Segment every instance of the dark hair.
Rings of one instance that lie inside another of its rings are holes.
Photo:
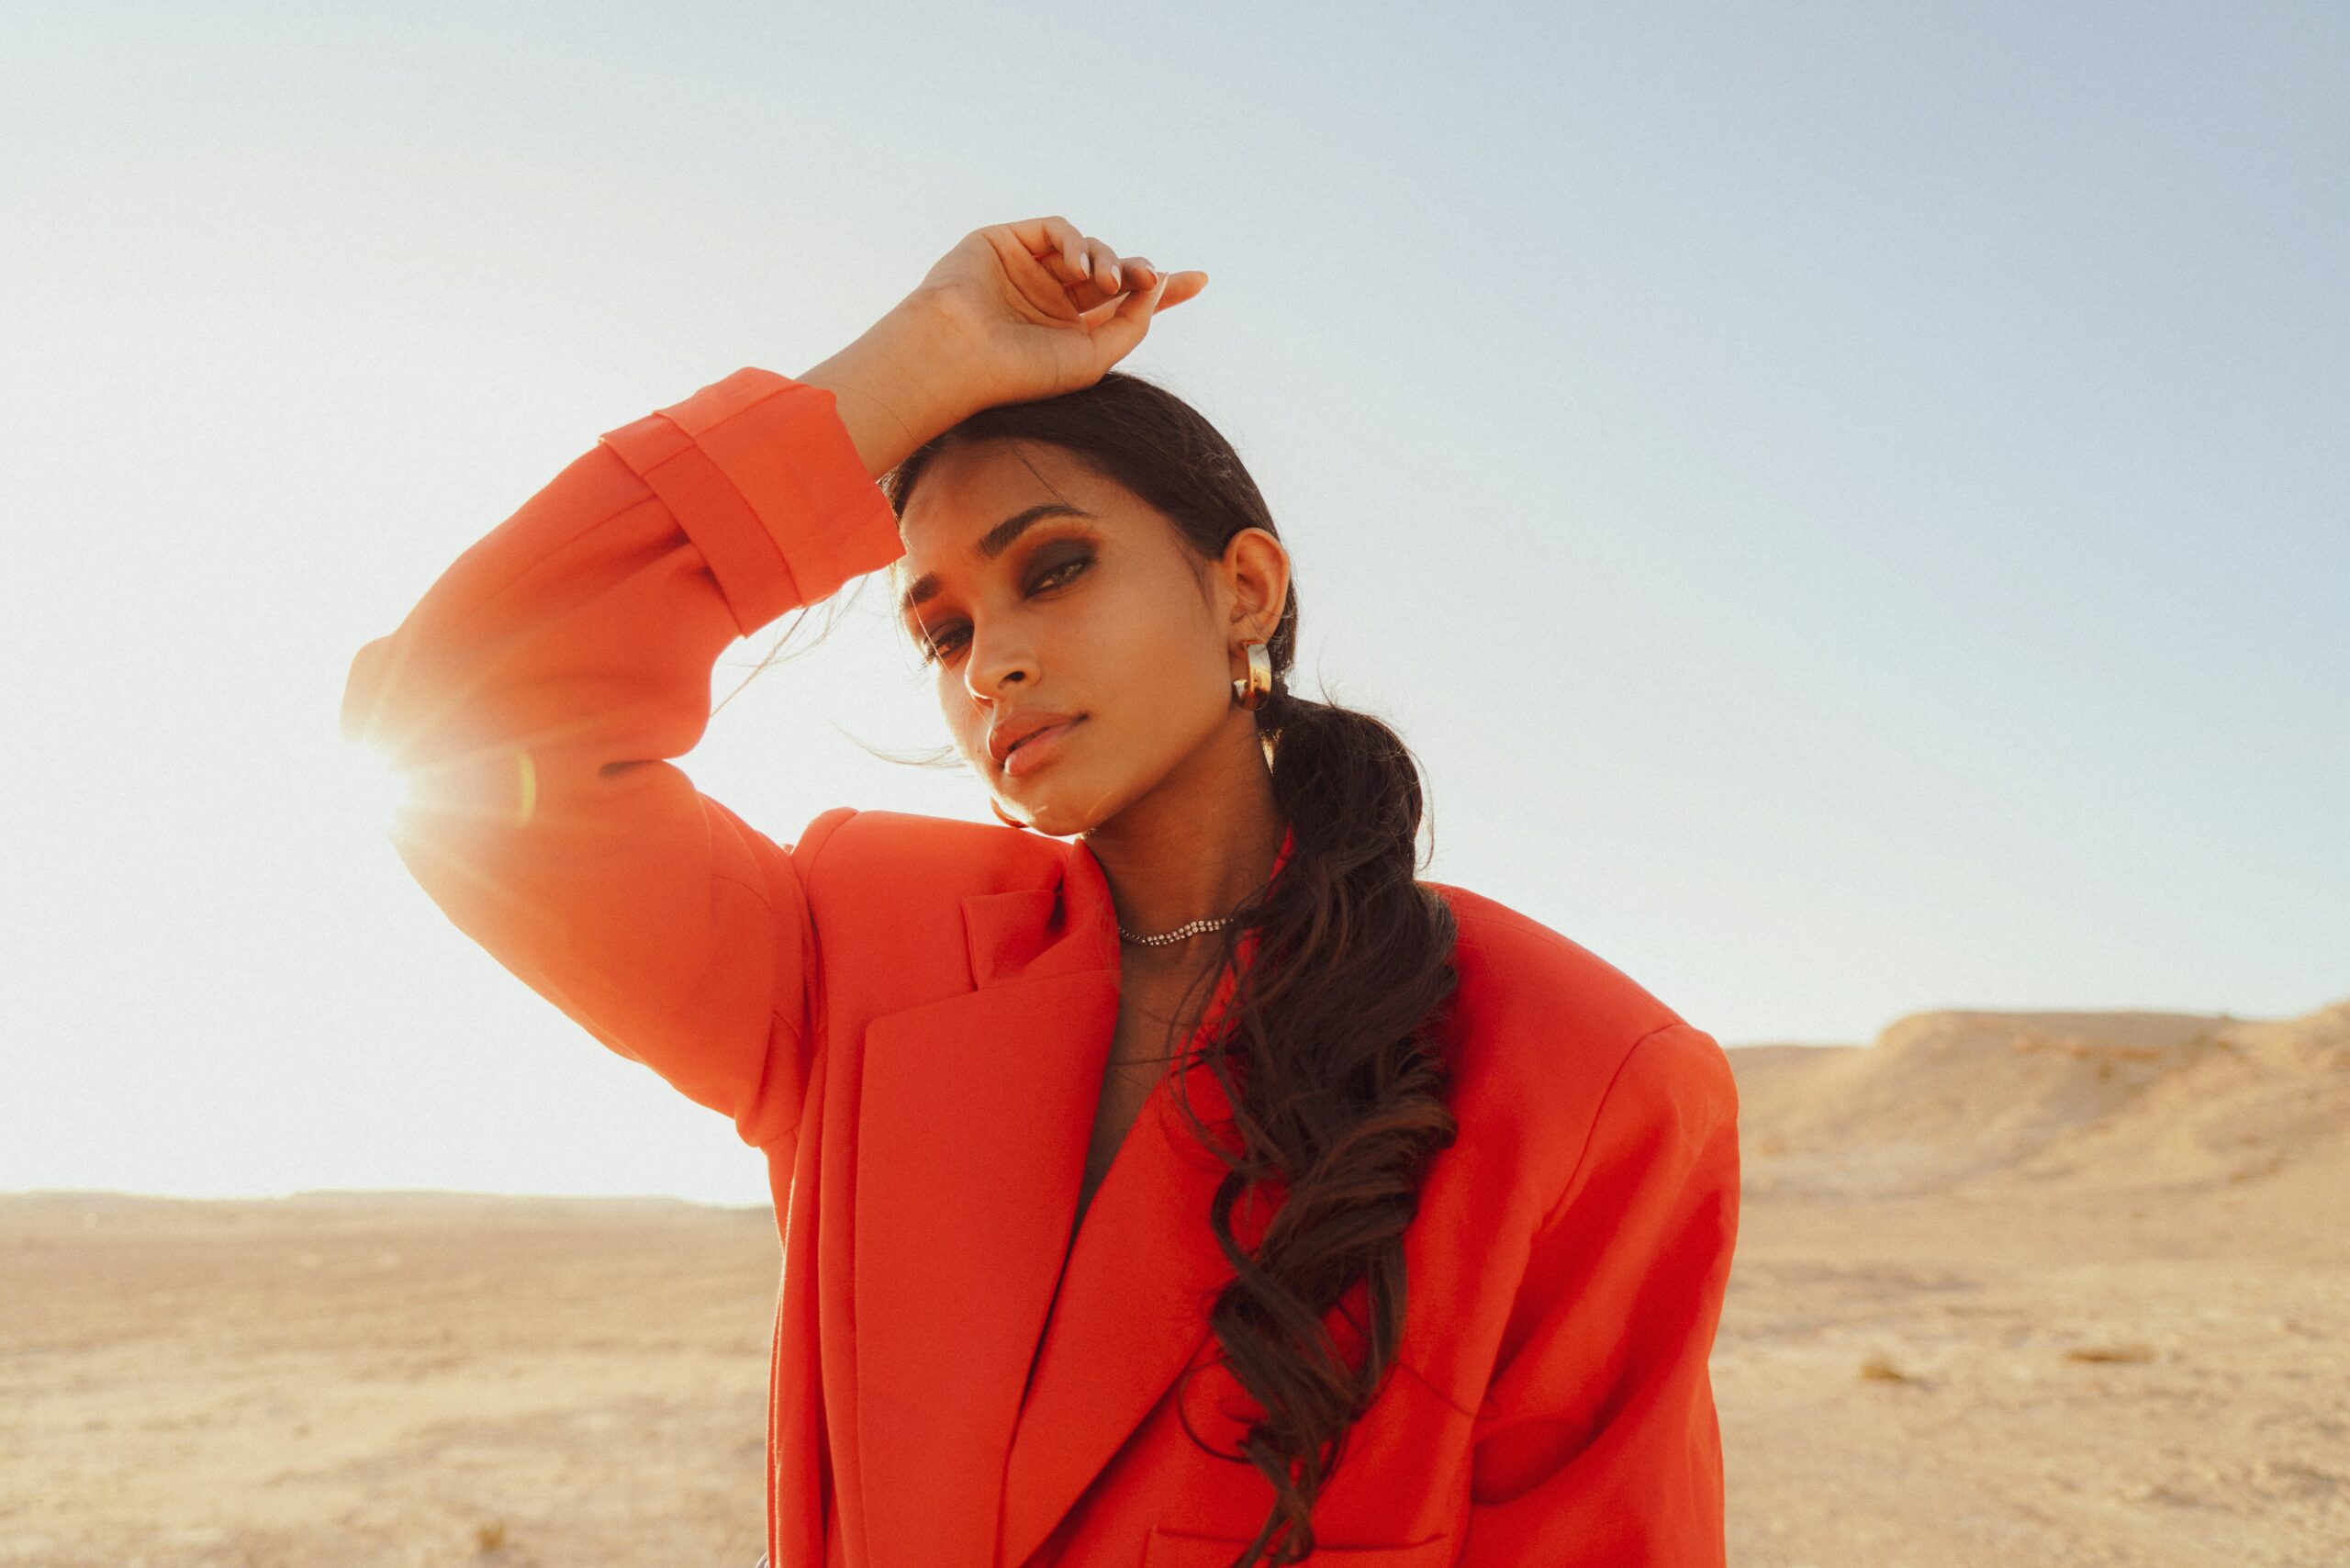
[[[1378,1396],[1399,1349],[1406,1300],[1402,1234],[1416,1212],[1427,1161],[1457,1133],[1434,1026],[1455,985],[1453,917],[1440,895],[1414,877],[1424,797],[1416,758],[1391,727],[1370,714],[1289,691],[1298,611],[1293,588],[1269,641],[1275,687],[1256,718],[1270,756],[1275,806],[1296,837],[1281,873],[1238,908],[1195,992],[1235,967],[1239,942],[1253,930],[1257,947],[1200,1054],[1231,1103],[1241,1150],[1222,1148],[1187,1103],[1185,1121],[1228,1167],[1206,1217],[1236,1272],[1209,1314],[1225,1365],[1264,1415],[1249,1426],[1237,1455],[1271,1482],[1274,1506],[1235,1568],[1291,1563],[1315,1548],[1310,1509],[1342,1455],[1347,1431]],[[1255,526],[1279,536],[1262,496],[1228,442],[1192,407],[1157,384],[1113,370],[1086,389],[981,410],[923,445],[880,480],[900,514],[932,460],[952,444],[1015,437],[1055,444],[1165,514],[1204,567],[1239,530]],[[1367,1287],[1370,1324],[1349,1322],[1367,1346],[1363,1366],[1348,1367],[1322,1319],[1358,1282]],[[1265,1181],[1278,1184],[1281,1198],[1253,1256],[1235,1243],[1230,1216],[1242,1196]]]

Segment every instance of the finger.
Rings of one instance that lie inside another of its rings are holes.
[[[1187,270],[1167,275],[1163,280],[1167,286],[1155,308],[1163,311],[1194,297],[1206,286],[1209,275],[1203,270]]]
[[[1096,286],[1109,294],[1120,293],[1124,287],[1118,258],[1112,249],[1097,238],[1085,236],[1082,242],[1089,263],[1090,274]]]
[[[1111,350],[1113,362],[1131,351],[1147,332],[1149,322],[1168,287],[1168,281],[1162,277],[1147,288],[1139,288],[1119,298],[1107,319],[1094,329],[1094,340]]]
[[[1104,303],[1123,297],[1127,290],[1146,290],[1159,280],[1160,273],[1147,257],[1130,256],[1095,262],[1092,281],[1074,291],[1083,315],[1090,323],[1107,319],[1112,312],[1100,308]]]
[[[1090,274],[1091,262],[1082,233],[1064,217],[1054,215],[1010,223],[1003,227],[1060,283],[1069,286],[1085,280]]]
[[[1091,279],[1071,288],[1072,297],[1088,320],[1106,319],[1108,313],[1098,308],[1123,296],[1129,290],[1147,287],[1158,276],[1157,271],[1146,257],[1118,257],[1101,242],[1089,237],[1089,253],[1092,259]]]
[[[1137,276],[1131,278],[1139,291],[1147,293],[1157,287],[1158,297],[1150,313],[1155,315],[1196,297],[1205,287],[1207,274],[1195,270],[1167,274],[1152,268],[1147,279]],[[1107,319],[1112,313],[1109,309],[1097,308],[1085,312],[1085,318],[1090,323]],[[1129,294],[1118,297],[1120,305],[1136,296]],[[1131,260],[1127,267],[1132,271]]]
[[[1008,225],[979,230],[1015,289],[1027,305],[1053,318],[1074,323],[1081,314],[1072,296],[1072,287],[1062,275],[1065,265],[1058,246],[1041,256],[1032,253]]]

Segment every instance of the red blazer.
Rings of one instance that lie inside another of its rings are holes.
[[[1134,1126],[1070,1242],[1078,1190],[1120,993],[1120,947],[1105,877],[1087,846],[1003,825],[838,806],[780,846],[700,792],[677,766],[708,724],[712,666],[729,644],[902,553],[893,514],[822,389],[750,367],[609,433],[448,567],[395,632],[358,650],[343,701],[344,734],[382,746],[413,786],[393,830],[404,863],[450,919],[595,1037],[720,1113],[768,1158],[783,1256],[767,1440],[768,1549],[777,1568],[1003,1568],[1048,1563],[1210,1568],[1231,1562],[1267,1512],[1270,1486],[1233,1452],[1254,1406],[1215,1361],[1203,1308],[1228,1274],[1205,1217],[1222,1168],[1181,1124],[1162,1084]],[[1718,1042],[1582,946],[1490,898],[1436,883],[1458,917],[1460,984],[1449,1035],[1460,1138],[1436,1159],[1406,1239],[1409,1303],[1400,1360],[1316,1505],[1317,1562],[1367,1568],[1722,1563],[1723,1472],[1707,1365],[1733,1252],[1740,1193],[1734,1079]],[[1192,1074],[1192,1106],[1212,1123],[1225,1105],[1208,1073]],[[1361,1346],[1341,1310],[1327,1320],[1350,1354]]]

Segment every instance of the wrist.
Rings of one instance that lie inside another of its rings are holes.
[[[977,357],[969,341],[946,315],[916,295],[908,297],[846,347],[793,379],[834,392],[837,411],[870,476],[878,477],[921,445],[987,404],[976,371]]]

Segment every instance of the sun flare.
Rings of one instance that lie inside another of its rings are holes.
[[[364,744],[344,748],[351,764],[347,770],[347,799],[355,813],[388,831],[399,812],[415,802],[414,774],[397,767],[387,751]]]

